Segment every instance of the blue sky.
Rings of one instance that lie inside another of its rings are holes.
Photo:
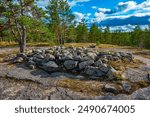
[[[141,28],[144,28],[150,25],[150,0],[68,0],[69,4],[71,7],[72,11],[76,18],[74,19],[78,22],[80,22],[83,18],[87,20],[89,24],[96,23],[100,26],[106,27],[104,26],[109,26],[113,29],[112,30],[116,28],[127,30],[133,29],[135,25],[141,25]],[[44,8],[47,4],[49,0],[39,0],[41,1],[37,4],[41,7]]]

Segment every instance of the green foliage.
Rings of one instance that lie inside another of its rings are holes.
[[[89,36],[89,41],[92,42],[100,42],[98,40],[100,39],[101,33],[100,28],[99,30],[98,26],[95,25],[97,24],[93,24],[90,29]]]
[[[76,43],[77,42],[88,42],[88,31],[87,27],[85,23],[79,23],[79,24],[76,29],[77,35]]]
[[[67,0],[50,0],[48,5],[47,8],[47,15],[48,13],[47,19],[49,22],[49,24],[50,28],[55,35],[55,36],[57,39],[57,44],[64,44],[64,43],[66,39],[66,33],[70,25],[72,25],[72,22],[74,18],[74,16],[71,11],[69,4],[68,4]]]
[[[150,49],[150,27],[144,30],[140,29],[140,27],[136,26],[134,30],[131,32],[122,32],[119,30],[117,30],[113,32],[110,31],[109,27],[107,27],[103,30],[95,24],[92,24],[92,25],[89,30],[86,24],[86,20],[84,19],[77,25],[74,21],[74,16],[71,11],[70,7],[67,1],[68,0],[50,0],[47,7],[45,11],[37,6],[35,3],[38,0],[0,0],[0,41],[6,41],[10,42],[14,41],[19,42],[20,45],[20,39],[24,38],[24,43],[29,42],[33,43],[36,42],[46,42],[53,43],[62,44],[65,42],[90,42],[98,44],[96,45],[103,44],[109,44],[122,45],[133,46],[141,48],[145,48]]]

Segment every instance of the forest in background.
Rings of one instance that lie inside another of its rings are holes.
[[[9,42],[18,42],[18,43],[20,47],[20,52],[24,52],[26,48],[26,43],[43,42],[47,42],[52,44],[63,45],[64,43],[68,43],[77,42],[75,43],[84,42],[88,42],[100,44],[113,44],[118,45],[133,46],[143,48],[150,49],[150,26],[144,30],[141,29],[140,26],[136,26],[134,30],[130,32],[122,32],[121,30],[111,31],[110,30],[109,26],[107,26],[104,30],[99,26],[97,22],[96,22],[89,27],[84,18],[80,23],[75,22],[75,17],[72,12],[67,0],[50,0],[45,10],[44,11],[41,7],[40,9],[37,4],[36,5],[37,0],[0,0],[0,42],[6,41]]]

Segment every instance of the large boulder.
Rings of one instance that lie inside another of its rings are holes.
[[[70,70],[76,68],[78,64],[78,61],[70,60],[68,60],[64,62],[64,65],[66,69]]]

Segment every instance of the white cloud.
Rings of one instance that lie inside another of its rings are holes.
[[[72,7],[77,5],[78,3],[89,2],[91,0],[71,0],[73,1],[68,1],[69,5]]]
[[[110,12],[112,10],[110,9],[102,8],[98,8],[98,12],[107,13],[105,12]]]
[[[105,18],[105,14],[101,12],[98,13],[97,11],[95,14],[95,19],[93,19],[97,22],[100,22],[104,20]]]
[[[139,17],[150,16],[150,12],[146,13],[135,13],[134,16]]]
[[[139,17],[150,16],[150,0],[145,0],[147,1],[140,3],[142,4],[137,4],[137,3],[133,1],[123,2],[118,3],[118,4],[115,9],[116,10],[112,10],[104,8],[98,8],[98,10],[95,14],[95,18],[93,19],[97,22],[100,22],[104,20],[113,19],[125,19],[133,16],[135,17]],[[91,19],[92,21],[94,20],[92,19]]]
[[[72,13],[75,15],[75,20],[77,23],[82,22],[83,19],[89,20],[91,15],[91,13],[84,14],[82,13],[76,12]]]
[[[133,25],[127,24],[129,25],[117,26],[112,26],[108,27],[111,29],[109,30],[113,32],[117,30],[124,32],[130,32],[134,30],[137,25]],[[147,26],[149,25],[140,25],[140,28],[143,30],[149,27]],[[102,29],[103,30],[107,27],[105,26],[99,27]]]
[[[72,13],[75,15],[75,21],[77,22],[81,22],[84,17],[84,14],[77,12]]]
[[[91,13],[87,13],[87,16],[91,16]]]
[[[126,2],[122,2],[118,3],[117,7],[116,8],[117,11],[124,11],[125,12],[136,8],[137,4],[137,3],[133,1],[130,1]]]
[[[90,8],[94,9],[97,9],[97,6],[93,6]]]

